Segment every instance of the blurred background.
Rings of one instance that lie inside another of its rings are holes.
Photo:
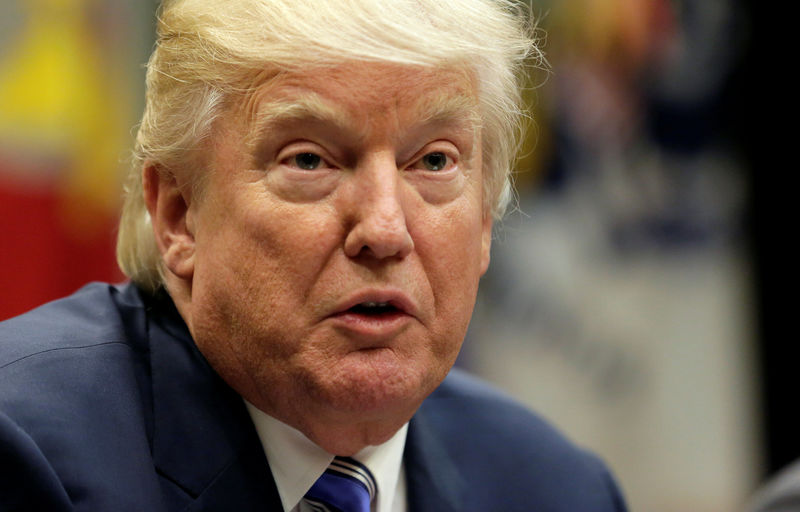
[[[773,268],[766,235],[763,179],[753,171],[756,150],[751,106],[754,26],[751,6],[739,0],[533,0],[551,71],[531,71],[529,98],[533,123],[516,179],[519,195],[515,208],[496,229],[492,265],[483,283],[473,322],[458,364],[485,377],[543,414],[578,442],[600,453],[615,470],[634,512],[719,512],[737,510],[763,479],[800,454],[799,423],[790,410],[791,363],[784,348],[791,339],[767,298],[786,276]],[[121,177],[143,102],[143,65],[152,47],[155,0],[1,0],[0,5],[0,319],[16,315],[40,303],[70,293],[89,280],[122,280],[113,255]]]

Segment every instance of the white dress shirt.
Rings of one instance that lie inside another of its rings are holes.
[[[266,414],[245,400],[249,414],[253,421],[265,453],[282,502],[284,512],[304,512],[302,498],[327,468],[334,457],[312,442],[299,431]],[[372,512],[407,512],[405,477],[402,470],[402,459],[407,432],[407,423],[389,441],[377,446],[368,446],[352,457],[369,468],[376,480],[378,491],[377,497],[372,504]]]

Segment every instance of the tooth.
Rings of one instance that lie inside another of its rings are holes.
[[[378,302],[368,301],[361,304],[365,307],[383,307],[387,306],[388,303],[384,302]]]

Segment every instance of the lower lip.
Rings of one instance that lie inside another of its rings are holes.
[[[400,333],[409,323],[413,319],[410,315],[396,310],[395,312],[385,313],[377,315],[369,315],[350,312],[345,312],[332,316],[331,319],[337,328],[343,329],[352,333],[372,340],[390,338]]]

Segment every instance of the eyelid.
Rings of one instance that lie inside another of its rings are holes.
[[[412,158],[410,162],[405,168],[409,169],[411,168],[418,169],[430,172],[439,173],[446,172],[457,167],[460,159],[461,154],[453,143],[446,141],[435,141],[435,142],[427,144]],[[446,167],[438,171],[431,171],[420,167],[419,163],[423,158],[432,153],[443,153],[450,162]]]
[[[299,167],[292,162],[294,158],[301,154],[307,153],[319,156],[321,160],[320,168],[332,168],[336,166],[333,160],[325,150],[319,145],[309,141],[296,141],[285,145],[277,152],[276,160],[279,164],[288,166],[293,169],[304,171],[309,171]]]

